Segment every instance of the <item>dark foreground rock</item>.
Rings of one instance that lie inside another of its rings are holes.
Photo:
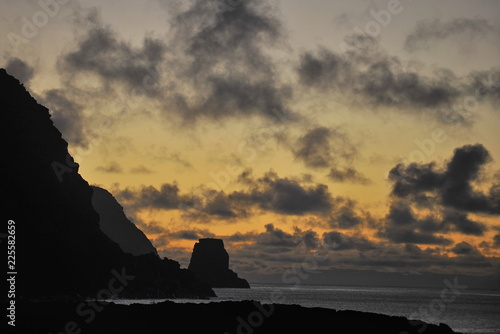
[[[99,223],[101,230],[113,241],[117,243],[124,252],[134,255],[142,255],[152,253],[157,254],[157,251],[150,241],[140,229],[126,217],[123,208],[117,201],[110,192],[105,189],[95,186],[91,186],[93,191],[92,200],[92,205],[94,209],[99,215],[100,220]]]
[[[455,333],[446,325],[442,324],[438,326],[424,323],[420,321],[410,321],[405,318],[353,311],[340,311],[318,308],[306,308],[294,305],[270,304],[262,304],[251,301],[241,302],[216,302],[205,304],[179,304],[171,302],[164,302],[154,305],[141,305],[137,304],[128,306],[112,304],[92,306],[85,302],[24,303],[17,305],[17,313],[16,328],[18,333],[126,333],[224,333],[230,334],[271,333],[339,333],[428,334],[450,334]]]
[[[248,282],[244,279],[238,277],[236,273],[229,269],[229,256],[226,250],[222,239],[205,238],[203,239],[199,239],[199,242],[195,244],[188,269],[194,272],[201,281],[208,283],[211,287],[218,288],[250,288]]]
[[[214,292],[208,285],[199,281],[192,272],[181,268],[177,262],[166,258],[161,259],[155,254],[136,256],[123,252],[119,245],[103,233],[99,225],[100,219],[91,202],[93,190],[78,172],[79,166],[68,152],[68,144],[53,124],[48,109],[38,103],[15,78],[7,74],[4,69],[0,69],[0,108],[2,120],[0,124],[1,161],[0,168],[0,194],[3,200],[4,214],[15,228],[15,261],[10,270],[19,272],[15,285],[16,299],[53,299],[94,297],[98,294],[140,298],[202,297],[213,296]],[[117,276],[130,278],[120,285],[116,283]]]

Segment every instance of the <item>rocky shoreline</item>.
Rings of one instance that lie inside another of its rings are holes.
[[[246,333],[344,333],[425,334],[450,334],[455,333],[450,327],[444,324],[435,325],[394,316],[354,311],[339,311],[321,308],[307,308],[296,305],[268,304],[252,301],[226,302],[214,302],[205,304],[162,302],[152,305],[137,304],[123,305],[112,303],[103,304],[96,301],[69,301],[67,302],[22,302],[17,306],[18,314],[16,325],[16,332],[29,333],[65,333],[69,334],[84,333],[157,333],[161,332],[182,333]]]

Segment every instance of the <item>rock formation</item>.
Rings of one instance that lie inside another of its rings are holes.
[[[188,269],[194,272],[201,281],[208,283],[211,287],[220,288],[248,288],[250,287],[247,281],[238,277],[236,273],[229,269],[229,256],[224,247],[223,240],[219,239],[206,238],[204,239],[199,239],[199,242],[195,244]]]
[[[139,228],[126,217],[123,208],[107,190],[92,185],[93,192],[92,199],[92,204],[94,209],[99,215],[99,224],[102,231],[113,241],[117,243],[124,252],[134,255],[142,255],[152,253],[157,254],[157,251],[150,241]]]
[[[100,313],[90,313],[91,305],[80,304],[81,316],[76,311],[80,305],[74,302],[60,303],[40,303],[22,304],[18,306],[22,312],[16,326],[19,333],[59,333],[64,331],[65,325],[72,329],[71,333],[159,333],[158,328],[177,328],[173,332],[192,333],[251,333],[255,334],[278,333],[317,333],[410,334],[455,334],[453,330],[445,324],[435,325],[416,320],[411,320],[401,317],[354,311],[337,311],[333,309],[315,308],[307,308],[296,305],[270,304],[249,301],[233,302],[220,302],[195,304],[189,303],[176,303],[167,301],[153,305],[119,305],[111,303],[104,306]],[[70,320],[72,327],[67,326]]]
[[[16,299],[78,298],[93,297],[108,286],[115,273],[124,273],[134,278],[119,295],[131,297],[204,297],[215,295],[208,285],[201,283],[192,272],[180,268],[178,263],[166,258],[162,260],[153,254],[136,257],[123,252],[119,245],[106,236],[99,227],[99,216],[93,208],[91,201],[93,190],[78,172],[78,166],[68,152],[66,142],[51,121],[48,109],[39,104],[14,77],[8,75],[4,69],[0,69],[0,104],[2,119],[0,131],[2,149],[1,180],[0,194],[4,200],[5,215],[16,224],[16,270],[19,274],[16,281]]]

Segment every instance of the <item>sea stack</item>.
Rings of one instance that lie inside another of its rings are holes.
[[[245,279],[239,278],[236,273],[229,269],[229,256],[226,250],[222,239],[204,238],[199,240],[199,242],[195,244],[188,269],[194,272],[199,279],[214,288],[251,288]]]

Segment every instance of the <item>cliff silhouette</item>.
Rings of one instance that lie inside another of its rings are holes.
[[[93,209],[99,214],[99,224],[102,231],[113,241],[117,243],[124,252],[134,255],[142,255],[152,253],[158,255],[156,249],[142,231],[126,217],[122,207],[113,196],[112,194],[105,189],[91,185],[93,191],[92,200]]]
[[[68,145],[52,122],[48,109],[38,103],[18,80],[8,74],[4,69],[0,69],[0,106],[2,110],[1,135],[3,161],[1,174],[2,182],[1,190],[10,219],[16,222],[16,269],[19,273],[16,283],[16,299],[39,299],[96,297],[96,293],[108,285],[115,272],[122,273],[134,278],[119,295],[126,297],[155,297],[159,298],[176,297],[206,297],[215,295],[208,285],[200,282],[190,270],[181,269],[177,262],[166,258],[161,259],[154,253],[138,256],[127,254],[101,230],[99,223],[100,219],[92,204],[93,190],[78,172],[78,166],[68,152]]]
[[[245,279],[239,278],[235,272],[229,269],[229,256],[226,250],[222,239],[204,238],[199,240],[199,242],[195,244],[188,269],[194,272],[201,281],[208,283],[211,287],[218,288],[251,288]]]

